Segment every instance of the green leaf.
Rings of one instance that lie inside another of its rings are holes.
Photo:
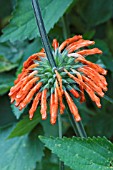
[[[10,103],[9,99],[7,95],[2,95],[4,96],[0,96],[0,128],[2,128],[10,125],[15,123],[16,121],[16,119],[12,112],[10,105]]]
[[[37,52],[40,51],[41,47],[42,49],[42,44],[40,40],[40,38],[36,38],[35,40],[28,44],[28,45],[24,50],[22,58],[19,64],[19,66],[16,72],[16,76],[18,76],[18,74],[20,74],[22,70],[23,66],[23,62],[28,59],[28,57]]]
[[[53,153],[57,154],[61,161],[64,161],[64,163],[74,170],[78,170],[76,169],[83,170],[93,170],[97,169],[102,170],[112,170],[113,168],[113,144],[105,138],[99,138],[101,137],[95,138],[97,137],[89,138],[79,138],[73,137],[72,139],[66,138],[61,139],[59,138],[54,138],[40,137],[41,141],[44,142],[47,147],[52,150]]]
[[[44,134],[45,136],[49,136],[58,137],[59,134],[58,129],[58,119],[57,117],[56,124],[52,125],[50,122],[50,112],[49,108],[50,108],[48,105],[48,112],[47,110],[48,114],[47,119],[45,121],[41,120],[41,122],[40,122],[43,128]],[[67,120],[67,117],[65,113],[63,116],[62,114],[62,134],[65,134],[70,125]]]
[[[53,127],[53,124],[52,126],[50,122],[50,118],[50,117],[46,119],[48,120],[43,121],[42,119],[41,124],[43,127],[45,137],[46,136],[52,136],[57,137],[58,135],[58,125],[56,121],[56,123]],[[49,115],[48,114],[48,116],[49,116]]]
[[[41,118],[40,114],[35,114],[35,115],[31,121],[27,115],[23,120],[22,120],[17,123],[16,126],[8,137],[8,139],[19,136],[22,136],[26,134],[31,132],[34,127],[40,122]]]
[[[2,95],[6,93],[10,88],[11,87],[7,84],[4,84],[0,85],[0,95]]]
[[[2,95],[6,93],[8,90],[9,92],[9,90],[13,84],[13,82],[15,78],[12,74],[8,73],[0,73],[0,95]]]
[[[79,0],[77,4],[77,10],[82,19],[86,22],[89,27],[95,26],[102,23],[106,21],[112,17],[112,9],[113,11],[112,4],[112,0],[107,0],[109,1],[103,0],[100,1],[96,0]]]
[[[17,40],[25,40],[26,38],[31,39],[35,38],[35,37],[39,36],[39,34],[38,29],[36,25],[36,21],[34,17],[34,14],[33,9],[31,4],[31,0],[25,1],[27,0],[18,0],[16,8],[13,14],[13,18],[12,18],[10,23],[3,31],[3,35],[1,38],[2,41],[6,41],[9,40],[12,42],[16,41]],[[63,0],[65,1],[57,0],[41,0],[39,1],[45,25],[47,32],[47,34],[50,30],[59,19],[64,13],[69,6],[73,1],[74,0]]]
[[[21,111],[17,108],[19,107],[17,107],[13,104],[11,104],[12,111],[18,120],[22,114],[23,114],[25,109],[22,109]]]
[[[43,170],[47,169],[48,170],[59,170],[59,159],[58,158],[55,154],[51,153],[51,151],[49,149],[45,148],[44,152],[45,150],[45,155],[42,159],[40,163],[37,163],[36,169],[34,170]],[[71,170],[69,167],[65,166],[65,170]]]
[[[43,162],[42,162],[41,166],[40,163],[38,164],[35,170],[44,170],[48,168],[50,170],[52,169],[57,170],[59,169],[59,165],[58,165],[54,163],[50,163],[46,162],[47,163]],[[67,169],[66,168],[66,170],[67,170]]]
[[[14,68],[17,67],[17,64],[14,64],[7,60],[5,57],[1,56],[0,57],[0,73],[5,71],[9,71]]]
[[[95,43],[95,45],[93,46],[97,47],[103,51],[103,53],[100,59],[101,59],[101,60],[107,69],[108,69],[113,72],[113,58],[109,48],[106,42],[102,40],[96,40]]]
[[[3,0],[5,1],[0,1],[0,6],[2,7],[0,11],[0,18],[2,19],[8,16],[8,14],[9,16],[12,10],[12,2],[11,1]]]
[[[58,170],[59,169],[59,165],[55,163],[49,163],[46,161],[47,162],[42,161],[40,166],[40,163],[38,164],[35,170],[46,170],[44,169],[50,170]],[[65,170],[72,170],[70,168],[65,166]],[[47,169],[47,168],[48,168],[49,169]]]
[[[88,38],[89,40],[92,39],[94,36],[96,31],[95,30],[91,30],[89,31],[88,31],[83,34],[83,38],[87,40]]]
[[[41,162],[39,164],[38,162],[35,170],[44,170],[48,168],[50,170],[58,170],[59,166],[58,157],[54,154],[51,153],[50,150],[49,151],[46,147],[45,150],[45,156],[43,157]]]
[[[5,129],[5,130],[0,131],[0,153],[1,157],[0,162],[0,169],[3,170],[23,170],[31,170],[35,169],[37,160],[39,162],[40,162],[42,158],[43,154],[43,146],[39,140],[35,137],[31,135],[32,136],[23,136],[18,138],[6,140],[6,138],[9,134],[11,129],[9,130]]]
[[[97,136],[101,136],[105,135],[106,137],[111,138],[113,135],[113,127],[112,129],[113,125],[113,114],[111,113],[112,114],[106,113],[107,114],[103,113],[100,113],[102,114],[98,114],[93,117],[94,118],[90,120],[88,125],[88,129],[87,129],[89,133],[90,136],[95,136],[93,135]]]
[[[23,63],[26,59],[27,61],[28,57],[34,53],[38,52],[41,48],[42,46],[41,39],[40,38],[36,38],[32,43],[30,43],[24,51],[23,57],[21,63]]]
[[[9,61],[14,64],[18,64],[22,57],[23,53],[26,48],[26,47],[28,44],[28,42],[27,41],[21,42],[10,43],[9,40],[8,42],[0,43],[0,55],[3,56]]]

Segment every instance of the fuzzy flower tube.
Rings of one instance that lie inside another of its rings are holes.
[[[31,107],[29,111],[29,118],[32,119],[35,111],[40,103],[41,107],[40,112],[44,121],[47,117],[47,105],[50,109],[50,120],[51,124],[55,124],[57,119],[58,111],[58,107],[60,110],[60,114],[63,114],[65,110],[65,106],[63,102],[63,98],[65,98],[69,107],[70,111],[73,115],[76,121],[79,122],[81,119],[78,109],[73,100],[71,96],[72,95],[82,103],[86,101],[84,92],[86,91],[89,96],[93,102],[97,105],[97,107],[101,108],[100,97],[104,97],[104,92],[107,91],[107,83],[105,77],[107,71],[97,64],[91,62],[86,59],[86,56],[90,55],[98,54],[102,54],[102,51],[97,48],[89,49],[87,48],[96,42],[88,40],[84,40],[81,35],[77,35],[73,37],[66,40],[60,45],[56,39],[53,40],[53,54],[57,67],[52,69],[46,56],[44,49],[39,52],[32,55],[24,62],[22,72],[18,76],[14,83],[14,86],[10,90],[9,96],[11,97],[11,103],[15,102],[15,106],[21,110],[27,106],[31,101],[32,103]]]

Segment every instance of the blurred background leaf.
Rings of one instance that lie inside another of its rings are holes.
[[[79,0],[77,4],[77,11],[80,16],[87,25],[88,27],[92,27],[100,24],[106,21],[112,17],[113,8],[112,4],[113,6],[113,1],[111,0],[105,1],[107,0],[100,0],[102,1],[94,0],[84,0],[84,2],[81,0]]]
[[[36,165],[36,162],[40,162],[42,158],[43,154],[43,145],[39,140],[37,137],[38,131],[35,130],[35,133],[31,133],[33,134],[29,136],[23,136],[18,138],[6,140],[6,138],[9,134],[12,128],[8,128],[10,129],[5,129],[0,131],[0,146],[1,150],[0,155],[1,156],[0,163],[0,169],[4,170],[8,169],[9,170],[15,169],[16,167],[16,170],[22,170],[29,169],[27,170],[35,169]],[[5,146],[4,144],[5,141]],[[31,158],[32,156],[32,160]]]
[[[40,113],[39,109],[36,111],[35,116],[32,121],[29,121],[28,114],[29,107],[22,111],[20,111],[13,104],[11,105],[9,100],[8,93],[16,78],[21,71],[23,63],[30,55],[37,52],[43,47],[39,35],[38,30],[36,27],[36,23],[32,9],[31,1],[21,0],[0,0],[0,29],[1,41],[6,41],[0,43],[0,129],[2,129],[0,132],[0,144],[1,148],[0,155],[1,153],[0,169],[7,170],[13,169],[17,170],[20,169],[25,170],[26,168],[32,170],[41,170],[48,169],[56,170],[59,166],[59,162],[57,156],[53,154],[46,148],[43,154],[43,146],[36,137],[40,134],[48,137],[53,136],[58,136],[58,123],[54,126],[50,124],[49,115],[48,111],[48,119],[45,121],[39,121]],[[113,141],[113,130],[112,126],[113,122],[113,106],[112,102],[113,96],[113,4],[112,0],[105,1],[105,0],[98,1],[90,0],[63,0],[65,1],[57,0],[39,0],[50,42],[55,38],[57,38],[60,44],[66,38],[71,37],[76,34],[82,34],[85,39],[95,40],[95,44],[94,47],[98,47],[103,51],[102,55],[87,56],[87,59],[103,66],[108,70],[107,78],[108,86],[108,90],[106,93],[107,98],[100,99],[103,107],[99,110],[86,94],[87,102],[82,104],[74,100],[79,110],[84,125],[87,132],[88,136],[106,136],[109,140]],[[71,125],[67,114],[66,113],[62,116],[63,126],[63,135],[68,137],[75,136],[74,130]],[[5,139],[10,135],[11,131],[13,139],[7,140]],[[20,156],[23,162],[20,164]],[[11,128],[8,127],[12,125],[16,125]],[[26,135],[21,137],[14,137],[24,135]],[[17,156],[13,157],[16,152]],[[70,170],[67,166],[65,169]],[[32,154],[34,160],[31,159]],[[19,169],[15,169],[16,166]]]
[[[5,96],[0,96],[0,128],[6,127],[16,122],[16,119],[12,112],[10,105],[10,103],[9,99],[7,95],[3,95]]]

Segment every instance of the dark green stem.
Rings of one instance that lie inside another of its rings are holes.
[[[83,126],[82,121],[76,122],[73,116],[70,112],[69,110],[67,113],[69,117],[73,128],[75,132],[78,137],[87,138],[87,135],[85,131]]]
[[[73,129],[75,133],[78,137],[82,137],[87,138],[87,136],[83,126],[82,121],[78,122],[76,122],[73,116],[70,112],[69,107],[67,113],[68,114],[70,121],[72,125]],[[67,25],[64,15],[61,19],[62,21],[63,33],[64,39],[67,39],[68,38],[68,34]],[[65,102],[66,104],[66,101]]]
[[[39,5],[38,0],[32,0],[32,2],[34,10],[37,23],[41,37],[42,41],[47,57],[52,68],[55,68],[56,66],[56,65],[52,52],[49,42],[46,32],[43,20],[41,14],[41,13]],[[83,137],[87,137],[87,136],[84,129],[81,120],[80,122],[76,122],[70,112],[69,110],[68,113],[68,114],[71,120],[72,125],[77,135],[78,136]],[[59,137],[62,137],[62,127],[61,118],[60,115],[58,119],[59,125]],[[61,167],[61,170],[64,170],[64,166]],[[61,163],[62,166],[64,164]]]
[[[59,138],[62,138],[63,137],[62,130],[62,122],[60,112],[58,115],[58,120],[59,134]],[[59,170],[64,170],[64,163],[61,161],[59,161]]]
[[[56,65],[52,52],[48,38],[48,36],[47,36],[44,24],[41,13],[41,10],[40,9],[38,0],[32,0],[32,4],[33,6],[36,19],[39,30],[39,32],[41,36],[42,41],[46,54],[52,68],[56,67]]]
[[[58,120],[59,132],[59,138],[62,138],[63,134],[62,136],[62,122],[60,112],[58,115]]]
[[[50,47],[49,41],[47,36],[43,20],[41,14],[40,8],[39,5],[38,0],[32,0],[32,2],[34,10],[37,23],[41,37],[44,48],[49,62],[52,68],[56,68],[56,64],[53,56],[52,51]],[[62,126],[61,115],[59,114],[58,118],[59,134],[59,138],[62,138]],[[59,170],[64,170],[64,163],[60,161],[59,162]]]
[[[79,136],[83,138],[87,138],[87,135],[83,126],[83,125],[82,121],[76,122],[75,120],[75,124],[78,130],[79,134]]]
[[[87,135],[83,126],[82,121],[76,122],[76,121],[73,116],[69,109],[68,105],[67,105],[66,100],[64,101],[66,106],[68,107],[66,107],[66,111],[69,117],[71,124],[76,135],[76,136],[84,138],[87,138]]]

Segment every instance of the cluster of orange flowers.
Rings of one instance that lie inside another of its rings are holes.
[[[86,60],[85,56],[96,54],[102,54],[102,51],[97,48],[90,49],[84,48],[94,44],[94,41],[84,40],[81,35],[77,35],[64,41],[60,46],[55,38],[52,45],[54,49],[53,53],[57,64],[57,68],[53,70],[47,62],[46,54],[43,49],[38,53],[32,55],[24,62],[22,72],[18,76],[17,80],[15,80],[14,85],[10,90],[9,96],[11,97],[11,103],[15,102],[15,106],[21,110],[27,106],[32,100],[32,105],[29,111],[29,116],[31,120],[40,102],[41,104],[41,111],[40,109],[43,121],[47,116],[47,103],[49,103],[50,109],[50,118],[51,124],[55,124],[56,122],[58,111],[58,106],[60,109],[60,113],[63,114],[65,109],[65,106],[63,102],[63,97],[65,97],[69,107],[71,113],[73,114],[76,121],[80,121],[81,118],[78,112],[78,109],[75,104],[71,96],[72,95],[76,98],[80,98],[80,102],[84,102],[85,98],[84,91],[86,91],[90,97],[92,101],[94,101],[99,108],[101,107],[99,95],[100,97],[104,97],[104,93],[107,89],[107,83],[104,75],[106,75],[107,71],[98,65]],[[44,72],[44,68],[48,72]],[[42,78],[45,77],[45,79]]]

